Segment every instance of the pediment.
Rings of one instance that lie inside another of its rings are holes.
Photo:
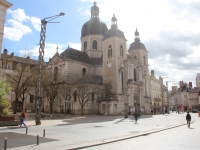
[[[51,60],[48,62],[51,64],[56,64],[64,60],[58,55],[54,55],[52,59],[51,57]]]

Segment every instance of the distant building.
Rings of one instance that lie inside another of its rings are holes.
[[[179,110],[180,111],[189,111],[193,109],[197,109],[200,110],[199,94],[200,88],[198,87],[193,88],[192,83],[192,82],[187,83],[182,81],[179,82],[179,86],[177,89],[177,86],[172,86],[172,90],[170,94],[170,103],[171,109],[175,110],[175,111]]]
[[[196,76],[196,87],[200,87],[200,73],[197,73]]]
[[[4,29],[6,14],[6,10],[12,6],[12,4],[4,0],[0,0],[0,15],[1,13],[0,18],[0,56],[1,58],[2,43],[3,41]]]

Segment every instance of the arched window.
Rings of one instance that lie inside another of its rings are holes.
[[[143,60],[144,58],[144,65],[146,65],[146,57],[144,55]]]
[[[58,67],[55,67],[54,70],[54,81],[57,81],[58,77]]]
[[[74,102],[78,101],[77,100],[77,92],[75,91],[73,95],[74,98]]]
[[[86,68],[84,67],[82,70],[82,76],[85,76],[87,72]]]
[[[134,72],[133,74],[134,78],[135,83],[137,80],[136,72],[136,68],[134,68],[133,72]]]
[[[123,77],[124,79],[124,74],[125,73],[121,72],[121,83],[122,91],[124,91],[124,82]]]
[[[94,101],[94,92],[92,92],[92,96],[90,97],[92,97],[92,101]]]
[[[108,50],[108,58],[112,58],[112,47],[113,46],[109,45]]]
[[[123,46],[121,44],[120,49],[120,56],[123,57]]]
[[[85,40],[84,45],[84,51],[88,50],[87,49],[87,42]]]
[[[95,39],[92,43],[92,48],[93,50],[97,50],[97,41]]]

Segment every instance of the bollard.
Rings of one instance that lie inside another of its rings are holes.
[[[26,127],[26,134],[28,134],[28,127]]]
[[[39,145],[39,135],[37,135],[37,145]]]
[[[4,150],[8,149],[7,148],[7,137],[5,137],[4,148]]]
[[[45,128],[43,131],[43,137],[45,137]]]

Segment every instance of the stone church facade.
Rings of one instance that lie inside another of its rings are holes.
[[[152,91],[152,75],[149,75],[148,62],[148,52],[144,44],[140,42],[139,33],[136,28],[134,41],[127,48],[127,40],[124,33],[118,27],[115,13],[111,19],[112,24],[110,29],[108,29],[107,25],[99,20],[99,8],[95,1],[94,4],[91,8],[91,16],[90,20],[83,24],[81,34],[81,51],[69,47],[59,55],[58,49],[54,56],[47,62],[45,62],[45,68],[53,73],[56,71],[59,74],[67,74],[67,80],[71,80],[74,74],[86,74],[92,77],[95,77],[103,83],[99,86],[103,86],[108,83],[111,84],[110,95],[105,95],[106,91],[100,95],[94,95],[94,101],[90,101],[85,105],[84,110],[86,114],[118,115],[121,115],[126,113],[133,114],[136,110],[144,114],[152,113],[151,112],[154,108],[154,98]],[[78,101],[74,101],[73,98],[68,101],[64,101],[61,94],[57,96],[54,105],[54,112],[63,112],[63,110],[69,109],[73,110],[73,113],[78,114],[80,109],[80,105]],[[1,70],[2,74],[9,67],[12,62],[11,56],[15,54],[8,55],[6,50],[1,60]],[[29,94],[26,102],[25,107],[31,108],[34,112],[35,106],[34,101]],[[44,111],[48,113],[49,109],[46,97],[44,100]],[[163,98],[155,103],[160,103]],[[157,84],[161,84],[158,79]],[[161,93],[161,89],[156,89]],[[17,56],[13,56],[13,58],[18,58]],[[35,64],[36,64],[36,61],[31,61]],[[9,58],[9,61],[5,60]],[[26,59],[25,57],[20,59]],[[32,95],[34,95],[33,91]]]
[[[83,24],[81,34],[81,51],[79,51],[69,47],[63,52],[60,54],[57,53],[47,64],[47,69],[50,65],[53,69],[58,66],[58,72],[63,71],[62,66],[66,69],[67,74],[81,74],[85,70],[88,74],[97,76],[102,77],[102,84],[111,83],[112,86],[110,95],[104,95],[100,99],[96,98],[96,113],[102,114],[113,115],[124,114],[127,110],[129,114],[132,114],[136,109],[142,113],[150,113],[150,92],[148,87],[150,86],[148,71],[148,52],[145,47],[145,45],[140,42],[139,33],[136,28],[135,37],[135,41],[131,44],[129,48],[126,47],[127,41],[123,32],[118,27],[117,23],[117,19],[114,14],[111,20],[112,24],[110,30],[99,18],[99,8],[96,4],[94,1],[94,6],[91,7],[91,16],[90,20]],[[77,101],[74,105],[74,113],[80,108]]]

